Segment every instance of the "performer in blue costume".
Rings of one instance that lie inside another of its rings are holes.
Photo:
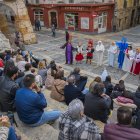
[[[121,42],[116,42],[116,44],[119,48],[120,53],[119,51],[118,62],[118,66],[121,70],[122,68],[124,59],[125,53],[124,54],[125,51],[128,47],[127,39],[124,37],[123,36]]]

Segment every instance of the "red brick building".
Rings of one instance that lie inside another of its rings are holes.
[[[103,4],[55,4],[33,5],[28,5],[28,9],[29,15],[31,19],[32,24],[34,24],[34,22],[35,18],[39,18],[42,26],[51,27],[52,23],[54,23],[58,29],[66,29],[82,31],[91,32],[96,32],[100,33],[113,30],[112,29],[112,23],[114,11],[114,3],[107,3]]]

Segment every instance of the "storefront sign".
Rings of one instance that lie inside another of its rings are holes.
[[[89,18],[87,17],[82,17],[81,20],[81,29],[89,29]]]
[[[111,8],[108,6],[102,6],[98,8],[101,10],[106,10]]]
[[[76,10],[83,11],[84,9],[84,7],[65,7],[65,10]]]

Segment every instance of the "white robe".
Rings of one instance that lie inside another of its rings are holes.
[[[117,51],[117,46],[116,45],[114,46],[111,45],[108,51],[108,62],[109,66],[115,67],[114,66],[115,58]]]
[[[105,50],[104,46],[101,41],[99,41],[97,47],[96,45],[96,49],[94,50],[96,50],[97,58],[97,65],[100,66],[103,64],[103,54]],[[99,42],[101,42],[101,45],[99,45]]]
[[[130,72],[132,65],[134,57],[135,54],[134,54],[133,50],[128,50],[129,57],[127,57],[126,53],[125,56],[123,64],[122,69],[123,70],[129,72]],[[126,49],[125,54],[127,51]]]

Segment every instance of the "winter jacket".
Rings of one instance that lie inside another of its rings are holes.
[[[94,94],[88,93],[90,94],[86,94],[85,101],[85,106],[84,104],[85,110],[85,115],[86,115],[91,118],[93,119],[103,121],[101,122],[106,123],[108,118],[108,116],[110,112],[111,99],[109,97],[105,98],[102,97],[95,94]]]
[[[103,140],[140,140],[140,130],[136,129],[126,125],[112,124],[108,124],[106,125],[105,125],[103,137]]]
[[[83,103],[85,99],[85,96],[77,86],[72,84],[68,84],[70,85],[66,85],[64,89],[64,93],[65,99],[66,104],[69,105],[69,103],[73,100],[77,98],[81,100]]]
[[[1,76],[0,79],[0,110],[4,112],[11,111],[15,111],[15,107],[14,103],[16,92],[19,87],[15,82],[16,81],[11,80],[9,77],[5,76]]]
[[[51,90],[51,98],[55,99],[56,100],[62,102],[60,101],[64,101],[65,97],[64,99],[64,88],[66,84],[66,81],[59,79],[55,79]]]

